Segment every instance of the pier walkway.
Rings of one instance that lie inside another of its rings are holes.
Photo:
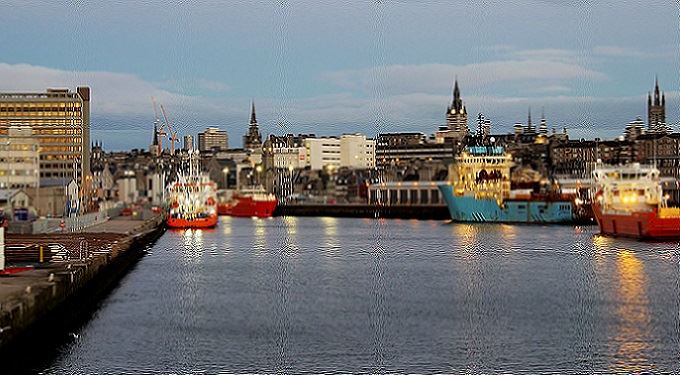
[[[34,269],[0,277],[0,354],[7,344],[41,321],[49,317],[51,312],[67,303],[79,298],[96,298],[95,292],[105,289],[107,284],[121,277],[141,252],[144,243],[152,240],[161,234],[164,227],[162,217],[157,214],[146,220],[136,220],[129,217],[117,217],[75,233],[56,233],[33,235],[7,235],[5,240],[7,265],[33,266]]]

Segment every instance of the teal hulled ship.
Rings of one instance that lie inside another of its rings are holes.
[[[574,221],[572,199],[555,191],[538,191],[533,187],[526,189],[512,189],[510,171],[513,165],[512,156],[504,151],[503,147],[493,146],[468,147],[450,167],[450,182],[439,186],[453,221],[472,222],[538,223],[562,223]]]

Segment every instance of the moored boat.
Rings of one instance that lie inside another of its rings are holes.
[[[166,221],[169,228],[212,228],[217,225],[218,219],[216,205],[216,185],[209,178],[206,174],[200,172],[198,165],[198,151],[190,151],[188,165],[186,169],[179,171],[177,180],[168,186],[168,213]]]
[[[439,188],[448,207],[451,217],[454,221],[469,222],[535,223],[565,223],[573,221],[573,198],[555,191],[536,191],[532,189],[512,189],[510,170],[513,165],[512,156],[501,147],[495,146],[478,146],[469,148],[456,158],[450,169],[450,181],[446,184],[440,184]]]
[[[629,165],[620,167],[600,167],[593,172],[596,190],[594,195],[593,210],[601,233],[605,235],[620,236],[651,240],[668,240],[680,238],[680,208],[674,207],[668,207],[668,197],[664,196],[660,181],[660,171],[652,166],[643,166],[638,163],[634,163]]]
[[[275,196],[267,193],[262,187],[238,191],[234,193],[228,202],[218,204],[217,208],[219,215],[226,215],[238,217],[255,217],[262,218],[271,217],[273,214],[278,202]]]

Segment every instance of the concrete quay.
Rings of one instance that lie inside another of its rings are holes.
[[[120,279],[143,253],[144,246],[162,234],[165,227],[162,215],[155,215],[145,220],[134,220],[129,217],[117,217],[75,233],[58,233],[35,235],[6,235],[6,248],[20,249],[40,247],[42,263],[38,261],[32,262],[36,269],[0,277],[0,358],[11,349],[13,342],[24,341],[45,326],[63,324],[60,317],[76,315],[80,306],[96,300]],[[13,263],[10,256],[8,262]]]

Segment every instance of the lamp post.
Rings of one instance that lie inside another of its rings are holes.
[[[228,189],[228,179],[229,169],[228,167],[224,167],[222,171],[224,178],[224,183],[225,189]]]

